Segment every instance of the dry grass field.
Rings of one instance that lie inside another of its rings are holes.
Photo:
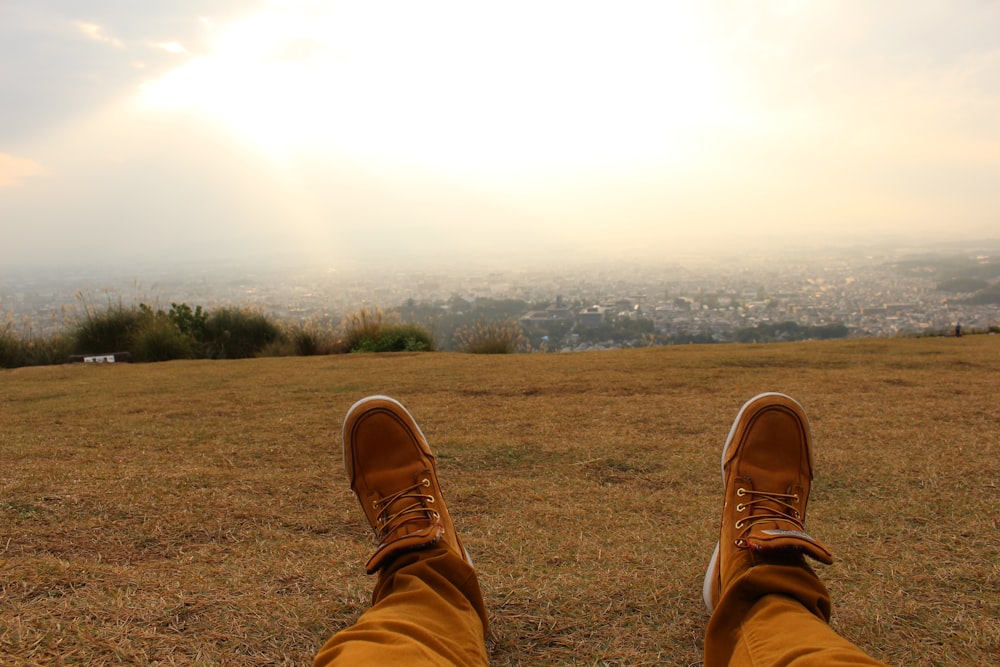
[[[0,665],[114,664],[306,664],[325,639],[365,610],[374,581],[362,572],[371,545],[368,528],[342,473],[340,423],[351,402],[371,393],[388,393],[410,407],[438,455],[441,481],[459,529],[478,566],[493,625],[490,653],[494,665],[698,665],[707,616],[700,597],[704,567],[715,543],[720,501],[719,452],[732,420],[745,398],[775,389],[799,398],[813,421],[817,470],[808,525],[833,548],[838,562],[818,571],[833,593],[835,628],[876,656],[898,665],[989,665],[1000,660],[1000,447],[1000,335],[929,339],[875,339],[789,344],[693,346],[575,354],[487,356],[434,353],[47,367],[0,371]]]

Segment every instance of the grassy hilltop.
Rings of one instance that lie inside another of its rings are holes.
[[[720,497],[719,453],[733,417],[746,398],[775,389],[799,398],[813,421],[817,470],[808,525],[835,550],[836,564],[818,570],[834,594],[834,626],[875,655],[894,664],[993,664],[1000,641],[1000,545],[997,522],[1000,474],[1000,335],[959,338],[873,339],[786,344],[689,346],[557,355],[370,354],[133,365],[35,367],[0,372],[0,664],[304,664],[333,631],[350,623],[367,605],[374,580],[362,574],[371,546],[368,527],[345,480],[340,453],[340,421],[353,400],[372,393],[389,393],[409,406],[438,454],[441,482],[459,529],[479,569],[493,624],[491,659],[495,665],[698,665],[706,617],[700,597],[704,568],[716,540]]]

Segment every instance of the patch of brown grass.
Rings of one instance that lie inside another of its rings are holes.
[[[411,408],[439,456],[441,480],[459,528],[477,564],[493,623],[493,665],[698,665],[706,617],[700,597],[701,578],[716,537],[719,506],[719,451],[738,406],[757,392],[780,389],[800,399],[812,419],[817,448],[817,478],[810,507],[810,527],[836,549],[838,563],[819,571],[834,595],[836,629],[872,653],[895,664],[990,664],[1000,643],[997,520],[1000,336],[969,336],[958,339],[872,340],[760,345],[689,346],[578,354],[495,356],[429,353],[31,368],[0,372],[0,664],[303,664],[335,630],[350,623],[367,607],[373,580],[363,574],[370,534],[343,475],[338,431],[346,408],[363,395],[388,392]]]

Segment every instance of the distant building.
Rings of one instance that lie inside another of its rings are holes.
[[[574,318],[573,313],[570,309],[563,307],[557,303],[557,305],[550,306],[544,310],[539,310],[529,311],[520,317],[519,321],[522,326],[527,329],[541,329],[553,324],[568,322],[573,322]]]
[[[579,312],[577,316],[577,322],[581,327],[592,328],[601,325],[604,321],[607,310],[607,308],[602,306],[595,305],[587,308]]]

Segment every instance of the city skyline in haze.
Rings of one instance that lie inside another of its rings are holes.
[[[666,257],[713,246],[803,244],[852,240],[997,238],[1000,213],[1000,4],[973,0],[899,2],[449,2],[161,1],[138,3],[8,0],[0,9],[0,265],[44,268],[66,263],[172,262],[289,256],[335,267],[347,263],[484,262],[499,259]]]

